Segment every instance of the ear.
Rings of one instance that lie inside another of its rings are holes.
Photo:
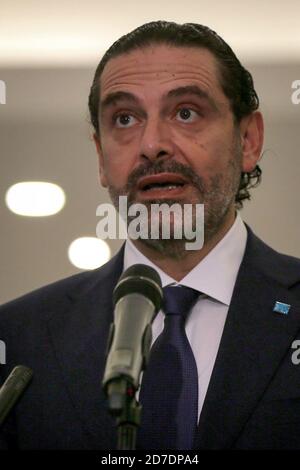
[[[107,179],[105,174],[104,165],[104,160],[102,148],[101,143],[99,136],[95,133],[94,132],[93,137],[93,138],[98,156],[99,174],[101,184],[103,187],[107,187]]]
[[[263,145],[264,135],[264,124],[262,114],[258,111],[257,111],[241,119],[240,126],[240,131],[242,151],[243,154],[242,167],[243,172],[251,172],[255,167],[261,156],[262,149]]]

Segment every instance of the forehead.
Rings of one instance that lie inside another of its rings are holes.
[[[104,69],[100,81],[100,94],[102,98],[109,93],[134,87],[152,90],[156,87],[167,88],[173,85],[195,84],[199,86],[210,94],[219,95],[220,100],[224,96],[220,82],[220,74],[218,64],[216,59],[211,52],[204,48],[192,47],[181,47],[159,44],[140,48],[121,55],[109,60]]]

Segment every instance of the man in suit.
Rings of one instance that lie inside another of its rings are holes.
[[[102,185],[108,188],[113,203],[117,206],[119,196],[127,196],[130,203],[141,202],[148,206],[154,202],[205,204],[204,246],[197,250],[185,250],[185,239],[154,240],[148,239],[128,240],[119,253],[103,267],[95,271],[83,273],[45,287],[0,307],[0,331],[7,348],[7,365],[1,369],[3,379],[16,364],[25,364],[34,370],[34,379],[1,431],[0,447],[26,449],[112,449],[116,447],[116,430],[100,385],[104,370],[106,345],[110,324],[113,320],[112,292],[122,272],[135,263],[149,264],[160,274],[163,286],[178,283],[201,292],[186,321],[185,330],[194,355],[198,373],[198,423],[194,443],[194,449],[215,449],[300,448],[300,426],[299,369],[292,359],[294,341],[300,333],[300,261],[276,252],[256,237],[237,212],[254,181],[259,181],[261,172],[257,165],[263,145],[263,121],[251,76],[242,66],[230,48],[217,34],[202,25],[154,22],[143,26],[113,44],[102,59],[96,71],[89,102]],[[163,331],[164,315],[160,310],[153,323],[153,341]]]

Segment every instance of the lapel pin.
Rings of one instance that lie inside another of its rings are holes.
[[[276,300],[274,307],[273,306],[273,311],[284,315],[288,315],[291,305],[277,301]]]

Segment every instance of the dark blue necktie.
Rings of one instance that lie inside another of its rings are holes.
[[[165,313],[164,329],[151,348],[149,362],[142,381],[140,396],[140,401],[142,405],[142,418],[137,440],[137,449],[192,449],[195,432],[197,426],[198,408],[198,377],[197,368],[194,356],[185,332],[185,321],[188,314],[199,295],[199,291],[183,286],[168,286],[163,289],[164,293],[163,309]]]

